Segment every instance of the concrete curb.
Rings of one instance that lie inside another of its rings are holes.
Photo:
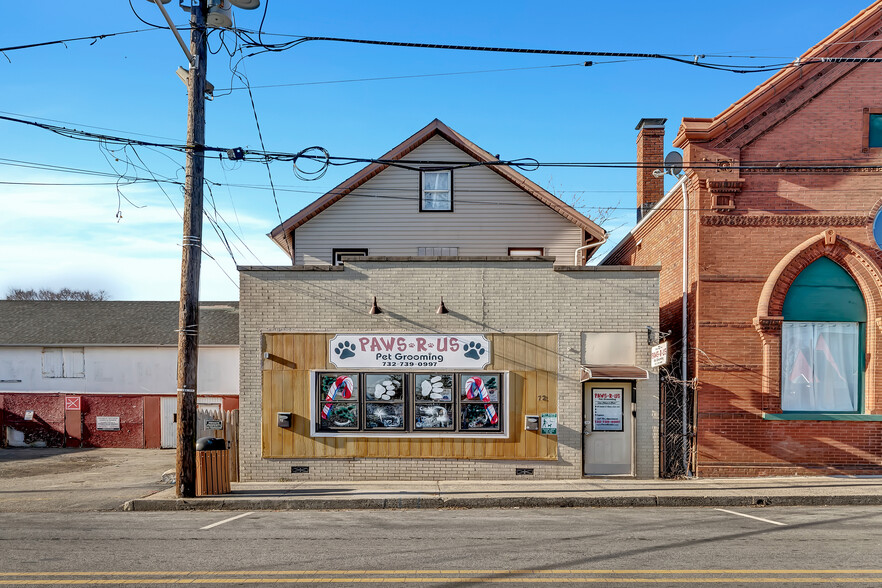
[[[537,496],[445,498],[440,497],[312,499],[282,498],[223,498],[219,497],[182,499],[136,499],[123,504],[123,511],[174,511],[185,510],[218,511],[307,510],[371,510],[394,509],[434,509],[447,508],[466,509],[489,508],[529,508],[616,507],[621,508],[644,507],[722,507],[882,505],[882,495],[786,495],[774,496],[735,495],[713,496],[679,495],[639,496],[565,496],[555,497]]]

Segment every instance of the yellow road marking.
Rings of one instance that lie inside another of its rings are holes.
[[[875,575],[882,574],[882,569],[841,569],[837,570],[811,569],[758,569],[750,570],[728,569],[522,569],[500,570],[424,570],[242,570],[198,571],[98,571],[42,572],[0,572],[0,578],[7,576],[106,576],[110,575],[127,576],[145,576],[168,575],[176,576],[257,575],[320,575],[324,574],[355,575],[385,574],[389,575],[406,574],[427,575],[450,574],[860,574]]]
[[[731,583],[867,583],[874,580],[870,578],[842,577],[818,577],[804,576],[777,578],[740,577],[720,578],[716,577],[658,578],[586,577],[551,578],[513,578],[452,576],[448,578],[428,577],[381,577],[361,578],[317,577],[279,578],[228,578],[229,581],[252,584],[275,583],[434,583],[444,582],[459,583],[465,582],[484,583],[642,583],[687,583],[692,584]],[[35,585],[84,585],[137,584],[180,584],[217,583],[218,577],[191,578],[89,579],[78,579],[2,580],[0,584]]]

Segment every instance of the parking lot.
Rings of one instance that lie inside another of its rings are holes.
[[[119,509],[125,501],[150,495],[169,486],[160,482],[162,472],[174,467],[175,454],[172,450],[118,449],[0,449],[0,512],[79,512],[112,510]]]

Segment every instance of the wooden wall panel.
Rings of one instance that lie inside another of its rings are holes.
[[[310,370],[332,370],[327,357],[330,334],[264,334],[264,349],[269,355],[263,364],[263,408],[262,455],[267,458],[374,457],[536,460],[557,460],[557,437],[524,430],[524,415],[557,412],[557,334],[488,334],[493,350],[493,362],[487,366],[486,371],[509,372],[509,403],[504,415],[509,419],[509,439],[471,439],[459,437],[403,437],[393,438],[369,437],[310,437]],[[293,412],[293,425],[291,429],[280,429],[276,424],[276,412]]]

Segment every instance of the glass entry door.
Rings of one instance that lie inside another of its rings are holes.
[[[636,407],[632,400],[632,384],[628,382],[585,382],[583,388],[583,475],[633,475],[634,433],[634,424]]]

